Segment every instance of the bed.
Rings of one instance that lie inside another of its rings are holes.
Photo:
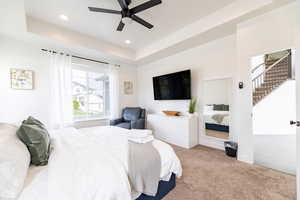
[[[155,197],[146,195],[132,191],[128,178],[128,130],[116,127],[95,127],[77,130],[73,128],[68,128],[57,131],[51,131],[52,143],[54,147],[48,165],[43,167],[30,167],[25,183],[24,188],[18,200],[51,200],[55,199],[66,200],[133,200],[160,200],[170,192],[176,186],[176,177],[181,177],[182,171],[180,162],[171,146],[161,141],[155,139],[152,144],[159,153],[161,160],[161,166],[160,181],[157,193]]]
[[[229,111],[223,111],[209,110],[205,110],[204,112],[204,116],[205,128],[209,130],[212,130],[225,132],[229,132]]]

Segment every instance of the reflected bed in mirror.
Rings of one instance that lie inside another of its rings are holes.
[[[204,114],[204,118],[206,135],[209,136],[218,138],[223,139],[228,139],[229,137],[229,105],[221,104],[216,104],[212,105],[208,104],[209,105],[205,105]]]
[[[225,79],[221,79],[209,80],[204,82],[204,99],[203,118],[204,128],[206,136],[213,137],[220,139],[229,140],[230,122],[230,107],[231,87],[232,81],[229,77]]]

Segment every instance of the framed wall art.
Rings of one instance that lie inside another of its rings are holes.
[[[133,83],[130,81],[124,81],[124,94],[127,95],[132,95],[133,93]]]
[[[12,89],[23,90],[33,90],[34,88],[34,73],[32,70],[16,69],[11,69],[10,71],[11,87]]]

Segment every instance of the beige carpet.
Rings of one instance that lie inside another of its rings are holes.
[[[225,156],[223,151],[216,150],[201,146],[188,150],[176,147],[174,148],[182,163],[183,167],[183,177],[177,180],[177,187],[163,200],[292,200],[296,199],[296,181],[294,176],[289,175],[269,169],[254,165],[249,165]]]

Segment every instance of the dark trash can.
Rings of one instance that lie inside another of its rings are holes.
[[[228,141],[224,142],[224,143],[226,155],[230,156],[231,157],[235,157],[237,156],[238,144],[235,142],[229,141]]]

